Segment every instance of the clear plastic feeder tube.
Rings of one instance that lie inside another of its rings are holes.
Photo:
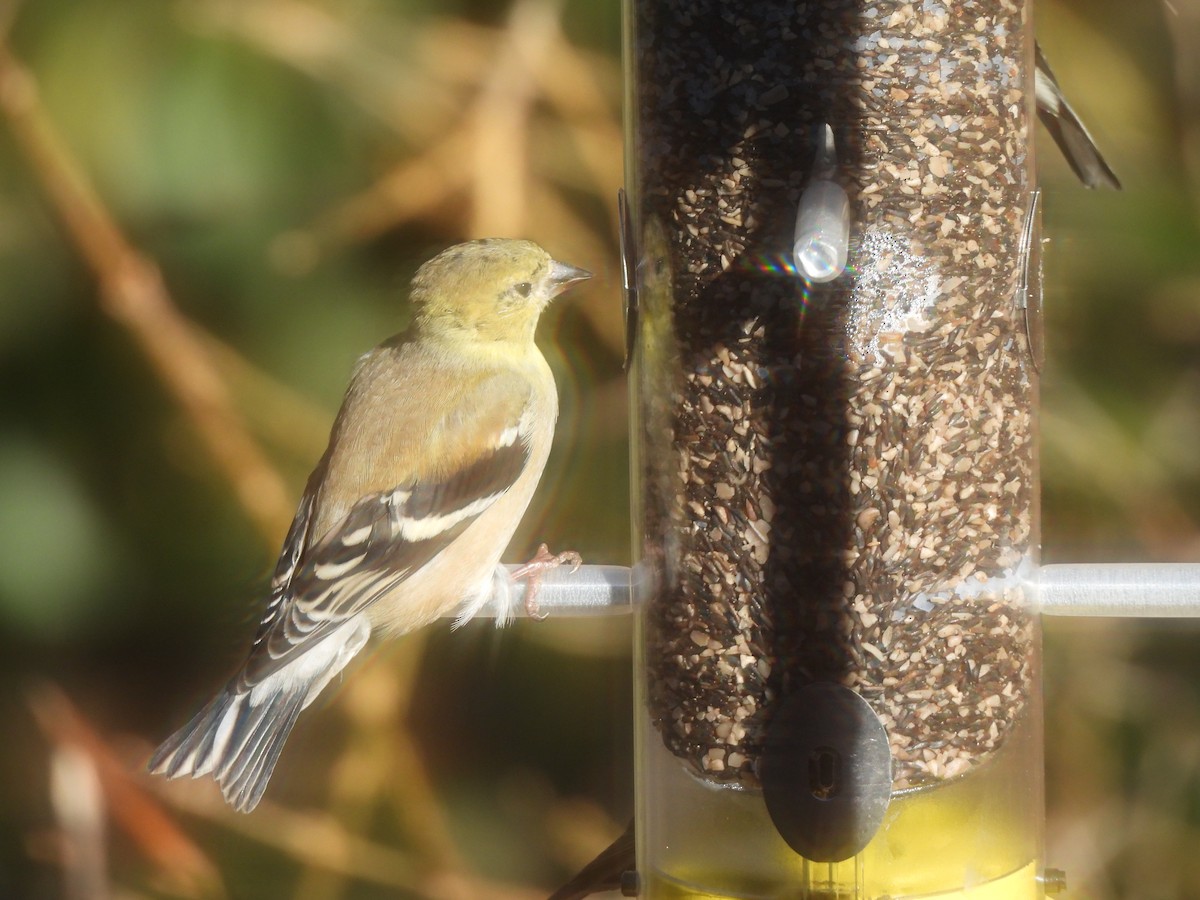
[[[1035,187],[1032,174],[1033,50],[1026,8],[1007,0],[940,2],[627,0],[629,252],[636,263],[634,353],[639,699],[637,714],[638,866],[643,897],[1020,898],[1041,896],[1042,762],[1038,619],[1027,586],[1037,561],[1036,366],[1030,347],[1038,307],[1025,296],[1037,287]],[[836,139],[835,182],[848,196],[849,250],[845,272],[825,284],[806,280],[793,255],[801,199],[819,161],[824,123]]]

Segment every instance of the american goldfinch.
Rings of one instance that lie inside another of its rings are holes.
[[[1121,186],[1115,174],[1101,154],[1094,140],[1064,96],[1048,64],[1040,45],[1035,42],[1035,86],[1036,102],[1039,118],[1048,131],[1077,177],[1089,188],[1104,187],[1120,190]]]
[[[555,296],[591,273],[553,260],[538,244],[492,238],[453,246],[420,267],[411,284],[412,325],[359,359],[324,453],[309,479],[275,569],[267,605],[245,665],[207,706],[157,750],[149,764],[151,771],[168,777],[212,775],[231,806],[246,813],[257,805],[298,715],[365,645],[371,633],[405,634],[457,608],[460,624],[508,593],[493,590],[493,580],[508,577],[498,562],[531,499],[549,454],[557,413],[557,394],[551,371],[533,340],[540,313]],[[578,556],[540,554],[526,573]],[[511,617],[511,609],[497,609],[497,625]]]

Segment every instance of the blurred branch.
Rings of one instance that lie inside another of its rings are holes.
[[[1174,47],[1172,57],[1177,109],[1193,111],[1200,108],[1200,8],[1194,2],[1163,3],[1165,22]],[[1200,208],[1200,123],[1195,115],[1179,115],[1180,148],[1194,204]]]
[[[63,836],[64,897],[68,900],[106,900],[109,896],[106,860],[105,805],[96,769],[89,755],[79,747],[68,743],[61,743],[52,749],[50,756],[50,790],[51,802]]]
[[[418,885],[418,870],[411,857],[398,851],[351,834],[332,816],[286,809],[264,799],[251,815],[242,815],[232,811],[209,784],[186,781],[155,781],[155,788],[173,807],[218,825],[235,834],[286,854],[306,865],[317,866],[355,878],[390,887],[414,891]]]
[[[396,29],[389,17],[373,16],[365,27],[356,28],[327,8],[295,0],[189,0],[179,6],[185,23],[198,31],[230,34],[322,83],[337,85],[360,109],[416,145],[432,141],[442,118],[457,109],[455,91],[435,77],[428,77],[422,60],[413,63],[413,34],[421,28]]]
[[[397,165],[371,186],[320,217],[311,229],[313,239],[325,247],[366,240],[410,220],[435,216],[447,207],[452,196],[466,187],[470,171],[468,165],[472,135],[464,130],[455,130],[426,151]]]
[[[442,871],[427,876],[409,855],[350,833],[333,816],[287,809],[264,800],[250,816],[232,812],[209,785],[184,782],[158,782],[160,792],[177,808],[218,825],[245,838],[275,849],[306,865],[320,867],[345,877],[407,891],[429,900],[540,900],[541,894],[529,890],[495,885],[481,880]]]
[[[532,74],[544,64],[550,42],[559,36],[557,24],[561,11],[561,0],[515,0],[492,62],[468,116],[468,128],[474,133],[471,190],[472,201],[471,217],[466,233],[472,237],[518,234],[526,222],[530,188],[528,133],[532,107],[536,99]]]
[[[105,741],[89,724],[60,689],[50,683],[42,683],[28,692],[28,701],[37,724],[54,749],[69,748],[85,755],[93,767],[109,810],[117,823],[130,837],[143,853],[168,879],[173,891],[191,897],[224,897],[225,892],[216,869],[205,855],[175,824],[156,802],[133,781],[126,767],[116,756]]]
[[[1172,474],[1135,439],[1127,435],[1118,424],[1077,382],[1064,377],[1056,380],[1040,410],[1043,444],[1047,452],[1058,454],[1069,463],[1062,470],[1084,481],[1089,491],[1103,493],[1120,506],[1135,524],[1142,543],[1164,561],[1186,562],[1195,557],[1198,547],[1194,536],[1200,528],[1200,524],[1179,499]]]
[[[621,182],[623,139],[618,109],[619,71],[611,60],[572,45],[561,28],[561,0],[516,0],[502,28],[469,24],[452,15],[426,21],[394,40],[388,23],[360,10],[338,16],[329,9],[292,0],[250,0],[237,4],[222,2],[187,5],[191,20],[241,40],[324,83],[339,87],[353,103],[418,147],[361,191],[321,214],[306,228],[285,233],[274,243],[273,256],[282,269],[300,274],[343,245],[367,241],[416,220],[434,224],[440,232],[468,236],[511,234],[554,243],[556,254],[594,266],[608,256],[616,229],[614,196]],[[617,304],[586,304],[583,308],[607,346],[621,353],[624,329]],[[608,233],[571,208],[570,191],[589,193],[609,212]],[[383,53],[378,46],[401,42],[406,52]]]
[[[0,42],[5,42],[15,19],[20,0],[0,0]]]
[[[437,869],[462,870],[464,863],[450,832],[445,813],[408,723],[418,673],[428,645],[429,631],[406,635],[403,651],[390,653],[386,664],[365,667],[347,691],[346,710],[354,725],[353,732],[362,743],[358,748],[350,748],[338,765],[337,775],[343,776],[339,795],[349,797],[363,789],[350,778],[358,760],[373,758],[381,766],[378,787],[383,795],[373,799],[393,799],[411,841]]]
[[[258,435],[308,466],[321,457],[327,444],[334,413],[310,400],[250,362],[233,347],[204,329],[196,327],[195,332],[218,370],[240,400],[243,408],[253,409],[255,414],[248,424]]]
[[[283,479],[269,463],[233,407],[225,385],[192,324],[178,312],[167,291],[158,268],[130,244],[55,131],[40,101],[33,77],[13,56],[7,45],[0,40],[0,110],[8,120],[17,141],[81,254],[100,283],[102,310],[127,329],[169,391],[196,428],[205,447],[233,486],[238,500],[271,546],[277,543],[291,519],[290,501]]]
[[[418,632],[404,637],[403,653],[390,654],[386,662],[380,658],[359,669],[341,692],[340,705],[351,722],[345,748],[331,770],[328,807],[336,820],[352,830],[366,830],[382,805],[394,797],[398,814],[409,840],[427,866],[435,871],[458,872],[465,865],[449,832],[445,814],[406,722],[418,670],[424,654],[427,632]],[[295,895],[300,900],[315,900],[336,895],[336,872],[309,870]]]
[[[515,7],[502,37],[489,42],[482,57],[492,61],[479,69],[475,97],[468,110],[437,131],[444,136],[416,157],[403,160],[375,184],[319,219],[311,231],[316,242],[335,245],[352,240],[364,240],[416,218],[438,216],[460,192],[472,199],[471,222],[462,228],[465,235],[518,234],[524,225],[528,183],[526,135],[532,95],[528,69],[541,63],[548,39],[557,33],[551,26],[557,13],[538,0],[524,0]]]

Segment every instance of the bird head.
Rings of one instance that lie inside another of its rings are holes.
[[[542,247],[530,241],[507,239],[484,239],[452,246],[421,266],[413,279],[411,293],[418,328],[469,333],[482,340],[532,340],[540,313],[553,298],[573,284],[591,277],[589,272],[554,260]]]

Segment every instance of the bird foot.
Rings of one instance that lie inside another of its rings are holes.
[[[556,554],[550,552],[547,545],[543,543],[539,547],[533,558],[512,572],[512,579],[526,579],[527,583],[525,599],[526,614],[532,619],[541,620],[546,618],[546,614],[539,612],[537,597],[542,577],[548,572],[564,564],[570,564],[572,573],[582,565],[582,556],[574,551],[567,551]]]

